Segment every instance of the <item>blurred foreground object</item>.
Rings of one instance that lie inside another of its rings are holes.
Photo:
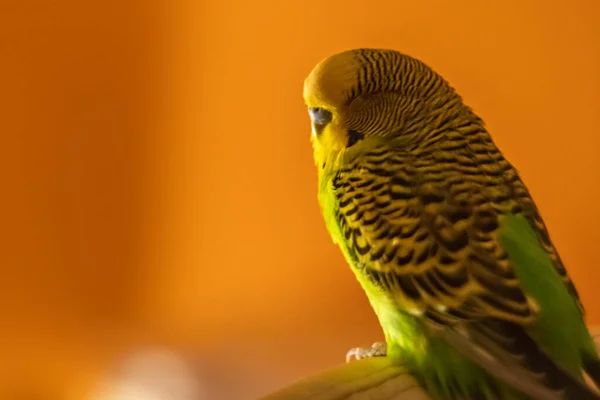
[[[344,399],[360,400],[432,400],[432,398],[422,390],[416,380],[401,366],[395,365],[386,357],[359,360],[298,381],[291,385],[260,399],[261,400],[340,400]],[[600,326],[590,329],[596,343],[596,347],[600,352]]]
[[[184,360],[173,353],[163,349],[150,349],[133,354],[118,365],[115,371],[111,371],[99,385],[89,400],[203,400],[207,399],[202,390],[199,377],[193,374],[193,370]]]
[[[416,380],[400,365],[394,364],[389,357],[377,357],[352,362],[335,369],[304,379],[284,389],[261,399],[262,400],[295,400],[306,399],[319,400],[350,399],[391,400],[399,398],[414,400],[430,400],[429,396],[420,388]]]

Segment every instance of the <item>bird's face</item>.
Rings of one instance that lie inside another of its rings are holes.
[[[304,97],[310,118],[315,162],[319,168],[335,165],[345,151],[357,144],[379,138],[399,140],[412,143],[422,140],[427,130],[434,130],[448,113],[455,113],[462,105],[461,99],[439,75],[418,60],[392,50],[358,49],[335,54],[323,60],[311,72],[304,82]]]
[[[308,105],[308,111],[311,122],[311,139],[313,146],[315,162],[319,167],[324,168],[326,164],[334,162],[348,146],[349,138],[349,131],[344,120],[343,114],[331,106],[317,106],[313,104]]]
[[[356,68],[352,52],[345,52],[330,57],[324,60],[316,66],[305,80],[304,89],[304,97],[311,123],[311,140],[313,145],[315,161],[318,167],[323,167],[328,163],[334,162],[337,158],[347,147],[350,138],[347,105],[350,91],[356,84]]]

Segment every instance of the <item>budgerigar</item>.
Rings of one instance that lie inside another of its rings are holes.
[[[583,370],[598,384],[600,380],[600,361],[583,319],[583,307],[529,192],[516,171],[494,144],[483,122],[444,79],[421,61],[393,50],[359,49],[335,54],[320,62],[305,80],[304,97],[312,123],[312,141],[319,180],[318,197],[328,229],[366,293],[382,327],[387,344],[352,351],[358,357],[386,355],[404,364],[433,396],[440,399],[489,400],[527,399],[568,400],[600,399],[596,391],[584,383]]]

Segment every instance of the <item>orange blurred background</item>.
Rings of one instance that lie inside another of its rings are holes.
[[[422,59],[447,78],[486,121],[497,143],[521,172],[531,190],[588,309],[588,322],[599,324],[600,240],[600,112],[600,4],[597,0],[517,1],[493,2],[308,0],[289,3],[275,0],[235,1],[33,1],[3,0],[0,5],[0,124],[1,128],[0,165],[2,232],[0,243],[0,337],[4,355],[0,365],[0,398],[81,399],[106,367],[131,350],[146,344],[164,344],[193,356],[209,399],[250,399],[307,374],[342,362],[347,349],[381,339],[378,325],[364,295],[325,230],[316,199],[316,178],[309,141],[310,127],[302,99],[302,80],[319,60],[334,52],[362,46],[395,48]]]

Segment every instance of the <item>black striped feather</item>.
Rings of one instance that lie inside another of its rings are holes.
[[[389,293],[403,310],[425,316],[438,325],[452,325],[459,321],[490,317],[525,325],[531,323],[535,317],[535,310],[521,289],[506,254],[498,244],[498,227],[505,213],[524,214],[534,227],[560,274],[575,296],[577,295],[549,238],[546,229],[526,188],[513,168],[493,145],[480,149],[472,144],[481,142],[483,131],[469,136],[439,142],[435,152],[406,151],[383,145],[377,146],[340,170],[333,181],[338,207],[337,217],[349,249],[356,261],[354,266]]]

